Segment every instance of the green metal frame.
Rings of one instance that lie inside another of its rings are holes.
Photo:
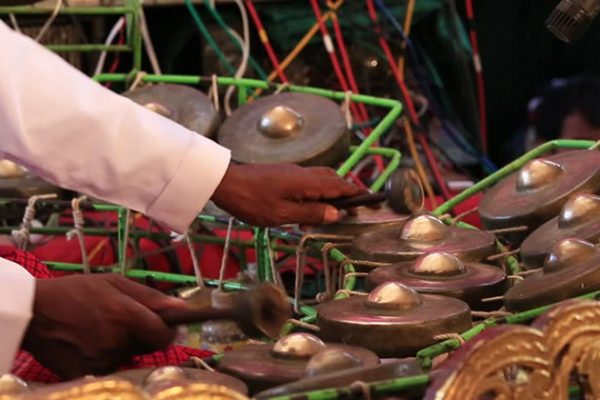
[[[140,22],[141,4],[139,0],[124,0],[124,6],[89,7],[85,6],[64,6],[59,10],[58,15],[104,16],[111,15],[124,15],[126,18],[127,39],[125,45],[83,44],[47,45],[46,47],[51,50],[57,52],[128,52],[132,53],[133,71],[133,75],[142,69],[142,39]],[[33,5],[27,6],[18,6],[0,7],[0,15],[6,15],[10,14],[17,15],[50,15],[54,11],[52,7],[44,7]]]

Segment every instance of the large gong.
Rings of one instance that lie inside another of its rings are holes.
[[[577,150],[557,154],[544,158],[535,159],[527,163],[518,171],[508,176],[485,193],[479,207],[479,211],[485,228],[492,229],[522,226],[527,226],[529,233],[559,213],[561,208],[570,196],[577,193],[594,193],[600,188],[600,152],[595,150]],[[517,235],[512,234],[511,239],[516,243],[525,238],[525,233]]]
[[[158,85],[148,86],[123,93],[124,96],[149,109],[195,132],[207,137],[212,137],[219,125],[219,117],[213,106],[213,104],[205,94],[198,90],[184,85],[162,84]]]
[[[338,104],[328,99],[319,96],[300,93],[281,93],[260,98],[239,108],[226,119],[219,130],[218,139],[220,144],[232,150],[232,156],[235,161],[242,163],[293,163],[305,166],[334,166],[348,156],[350,140],[345,120]]]

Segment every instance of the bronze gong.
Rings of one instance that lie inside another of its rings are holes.
[[[379,358],[372,352],[363,348],[339,344],[327,343],[312,335],[304,333],[296,333],[281,338],[274,344],[268,344],[250,345],[225,353],[218,365],[219,370],[236,377],[247,383],[251,393],[255,393],[279,385],[295,381],[304,377],[312,371],[325,369],[375,365],[379,363]],[[325,355],[319,354],[327,351]]]
[[[461,332],[471,327],[470,309],[466,303],[458,299],[436,295],[422,294],[398,282],[387,282],[377,287],[367,296],[355,296],[344,299],[331,301],[320,305],[317,310],[317,324],[320,328],[319,334],[323,339],[368,348],[382,357],[397,357],[413,355],[417,351],[436,342],[434,336],[439,334]]]
[[[566,202],[558,216],[553,218],[545,223],[529,235],[521,244],[520,251],[521,256],[526,268],[530,269],[537,268],[542,266],[546,257],[550,252],[552,245],[563,239],[575,237],[592,242],[596,242],[600,237],[600,196],[589,194],[579,194],[572,197]]]
[[[260,98],[239,108],[225,120],[218,132],[218,142],[231,150],[233,159],[241,163],[293,163],[305,166],[334,166],[348,156],[350,140],[345,120],[338,104],[328,99],[314,95],[299,93],[281,93]]]
[[[514,286],[505,294],[504,299],[505,308],[510,311],[522,311],[550,304],[600,289],[600,252],[591,243],[578,239],[571,238],[562,240],[555,244],[547,257],[542,271],[533,274]]]
[[[412,260],[428,252],[446,252],[454,255],[465,261],[480,261],[494,252],[495,248],[495,236],[487,232],[447,225],[433,215],[425,214],[409,218],[401,228],[396,226],[368,232],[359,236],[353,241],[352,254],[354,259],[384,262],[396,262]]]
[[[8,160],[0,160],[0,198],[14,198],[27,199],[35,195],[50,194],[55,194],[59,197],[63,192],[63,190],[52,184],[32,174],[18,164]]]
[[[294,394],[317,390],[347,386],[357,381],[365,382],[365,383],[418,375],[424,373],[415,358],[409,358],[373,366],[352,368],[306,378],[284,385],[272,388],[257,394],[253,398],[260,399],[267,399],[280,396],[286,396]]]
[[[143,387],[147,387],[151,385],[166,386],[168,385],[173,386],[182,381],[200,383],[213,384],[227,387],[240,393],[246,395],[248,392],[247,386],[240,380],[231,376],[219,372],[176,366],[166,366],[158,368],[149,368],[121,371],[110,375],[120,378],[126,379],[138,386]]]
[[[488,229],[494,229],[521,226],[525,225],[530,229],[526,232],[531,232],[542,224],[558,214],[568,198],[577,193],[596,192],[600,187],[600,152],[589,150],[576,150],[557,154],[548,157],[531,160],[518,171],[508,176],[485,193],[479,206],[479,212],[484,226]],[[527,233],[520,233],[507,236],[512,242],[517,243],[525,237]]]
[[[415,262],[405,262],[378,268],[369,273],[367,280],[368,287],[373,288],[387,282],[399,282],[414,289],[419,293],[436,294],[457,298],[467,302],[472,309],[478,310],[488,308],[489,304],[480,302],[482,298],[498,296],[504,293],[506,285],[506,274],[501,268],[474,262],[464,262],[449,253],[435,252],[421,256]]]
[[[379,209],[373,209],[366,207],[361,207],[356,210],[356,215],[345,213],[339,221],[335,223],[322,225],[314,229],[313,232],[328,234],[332,234],[348,236],[357,236],[363,233],[381,228],[395,226],[402,226],[410,216],[408,215],[401,215],[394,212],[385,205]]]
[[[219,124],[219,117],[210,99],[202,92],[189,86],[169,84],[161,84],[159,85],[147,86],[123,93],[122,95],[147,108],[201,135],[208,137],[212,137],[217,129]]]

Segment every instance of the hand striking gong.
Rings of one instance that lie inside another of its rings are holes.
[[[413,262],[404,262],[388,266],[380,267],[372,271],[367,278],[367,284],[370,289],[387,282],[399,282],[414,289],[419,293],[436,294],[457,298],[467,302],[472,309],[480,310],[489,308],[489,303],[482,303],[480,299],[504,294],[506,283],[506,274],[502,269],[494,266],[473,262],[464,262],[449,253],[439,252],[433,252],[422,256]]]
[[[212,137],[219,124],[219,117],[213,106],[213,104],[205,94],[198,90],[184,85],[161,84],[159,85],[147,86],[123,93],[122,95],[151,110],[201,135],[208,137]]]
[[[526,269],[532,269],[541,267],[554,244],[563,239],[570,238],[578,238],[595,243],[600,237],[600,196],[589,194],[579,194],[572,197],[566,202],[561,211],[559,216],[553,218],[541,226],[529,235],[522,243],[520,249],[520,253]]]
[[[561,208],[570,196],[577,193],[593,193],[600,189],[600,152],[595,150],[575,150],[529,161],[518,171],[505,178],[485,193],[479,207],[479,211],[484,226],[488,229],[495,229],[527,225],[530,232],[559,213]],[[514,235],[514,243],[518,242],[524,238],[525,234]]]
[[[218,143],[232,150],[232,156],[235,161],[242,163],[293,163],[305,166],[334,166],[348,156],[350,140],[345,120],[339,105],[331,100],[319,96],[300,93],[280,93],[255,100],[239,108],[228,117],[222,125],[218,134]]]
[[[495,249],[495,236],[487,232],[447,225],[433,215],[424,214],[412,217],[401,227],[396,226],[368,232],[359,236],[353,241],[352,252],[353,259],[383,262],[396,262],[412,260],[428,252],[447,252],[467,261],[479,261],[493,253]]]

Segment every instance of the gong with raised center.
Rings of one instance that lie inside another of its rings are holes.
[[[436,342],[434,335],[461,332],[471,327],[471,316],[469,306],[459,299],[437,295],[419,294],[414,289],[397,282],[387,282],[377,287],[367,296],[354,296],[321,304],[317,309],[317,324],[320,328],[319,336],[326,340],[368,348],[382,357],[397,357],[414,355],[416,351]]]
[[[224,386],[236,391],[244,395],[248,393],[248,388],[242,381],[234,377],[218,372],[186,367],[174,366],[168,366],[157,368],[150,368],[121,371],[111,375],[128,380],[138,386],[143,387],[147,387],[151,385],[161,384],[161,382],[165,382],[164,386],[168,385],[174,386],[179,382],[190,382],[211,384]]]
[[[379,358],[372,352],[363,348],[341,344],[325,343],[315,336],[304,333],[296,333],[281,338],[274,344],[266,344],[250,345],[225,353],[218,365],[219,370],[236,377],[247,383],[251,393],[255,393],[279,385],[297,380],[311,374],[311,371],[318,371],[360,366],[371,366],[379,363]]]
[[[356,238],[352,245],[352,255],[354,259],[384,262],[396,262],[412,260],[428,252],[446,252],[454,255],[465,261],[479,261],[492,254],[495,250],[495,236],[488,232],[447,225],[433,215],[424,214],[410,217],[402,227],[395,226],[365,233]]]
[[[265,399],[324,389],[347,386],[355,382],[360,381],[365,383],[418,375],[423,373],[419,363],[413,358],[408,358],[379,365],[364,367],[359,367],[337,371],[311,377],[304,378],[298,381],[266,390],[255,395],[254,398],[259,399]]]
[[[504,297],[505,308],[510,311],[522,311],[546,305],[574,297],[600,289],[600,252],[590,243],[579,239],[569,238],[560,241],[554,245],[546,259],[542,270],[527,277],[508,291]]]
[[[347,236],[357,236],[366,232],[382,228],[394,226],[402,226],[410,216],[408,215],[401,215],[394,212],[386,205],[378,209],[374,209],[366,207],[360,207],[356,209],[355,214],[345,213],[340,220],[334,223],[322,225],[314,229],[313,232],[328,234],[333,234]]]
[[[493,297],[503,294],[506,287],[506,273],[501,269],[494,266],[473,262],[464,262],[449,253],[439,252],[424,254],[413,262],[404,262],[388,266],[380,267],[372,271],[367,278],[367,284],[369,288],[374,288],[386,282],[399,282],[414,289],[419,293],[436,294],[458,298],[468,303],[471,308],[477,310],[489,308],[489,303],[482,303],[481,298]]]
[[[589,150],[576,150],[561,153],[544,158],[532,159],[518,171],[508,176],[485,193],[479,206],[479,212],[484,226],[488,229],[493,229],[524,226],[529,228],[527,232],[531,232],[545,222],[557,215],[568,198],[577,193],[597,192],[600,187],[600,152]],[[517,243],[526,236],[526,232],[507,236],[511,241]]]
[[[226,119],[219,130],[218,143],[232,150],[232,156],[235,161],[242,163],[293,163],[305,166],[335,166],[349,155],[350,139],[344,116],[338,104],[331,100],[319,96],[300,93],[280,93],[258,99],[239,108]]]
[[[5,198],[12,198],[27,199],[35,195],[50,194],[62,195],[64,191],[58,187],[32,174],[18,164],[8,160],[0,160],[0,197]]]
[[[563,239],[575,237],[581,239],[592,242],[596,242],[600,237],[600,196],[589,194],[577,194],[572,197],[566,202],[558,216],[551,219],[538,228],[527,237],[522,243],[520,248],[520,252],[525,268],[530,269],[538,268],[542,266],[553,245]]]
[[[147,108],[203,136],[212,137],[218,128],[219,124],[219,115],[215,110],[212,102],[205,94],[198,90],[185,85],[163,84],[150,86],[142,87],[122,94],[122,95]]]

